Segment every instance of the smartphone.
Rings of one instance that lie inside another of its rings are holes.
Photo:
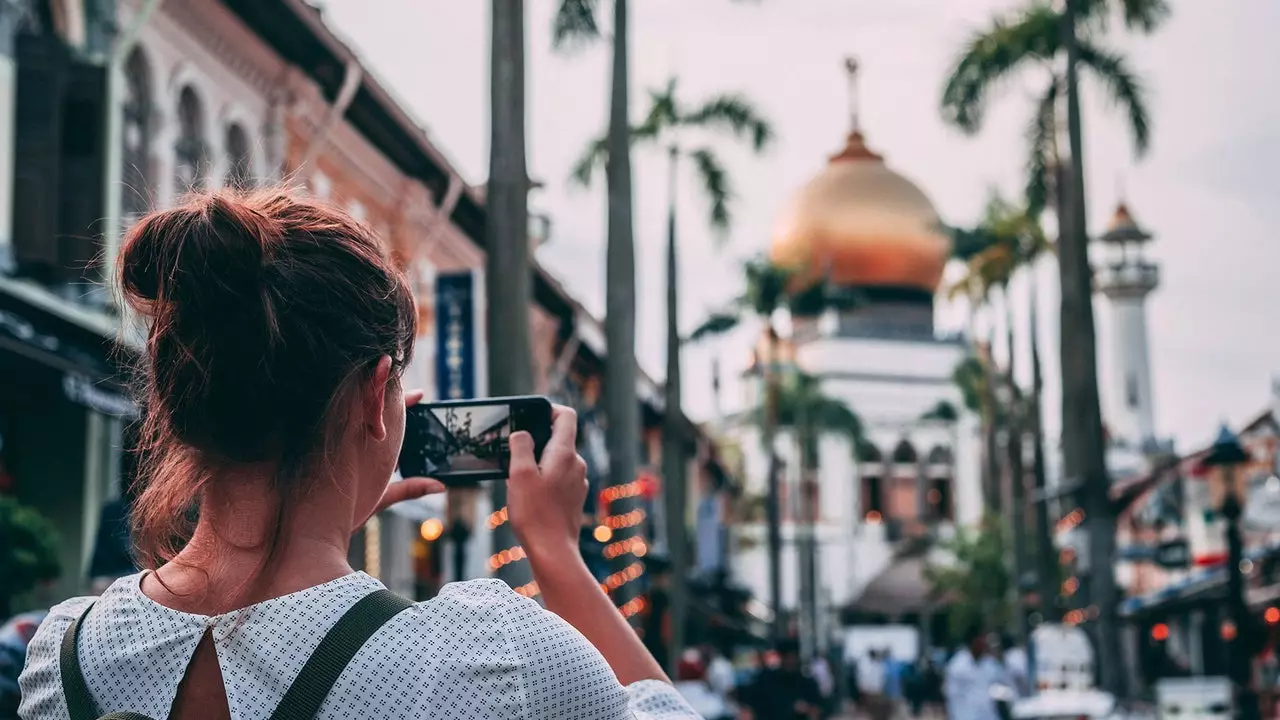
[[[509,439],[511,432],[526,431],[533,437],[535,458],[539,459],[551,435],[552,407],[548,398],[537,396],[522,396],[422,403],[408,408],[404,440],[399,458],[399,470],[403,477],[430,477],[452,486],[472,485],[484,481],[508,478],[510,457]]]

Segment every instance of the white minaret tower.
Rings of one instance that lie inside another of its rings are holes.
[[[1095,286],[1108,298],[1111,307],[1112,357],[1112,388],[1106,421],[1113,443],[1137,450],[1153,446],[1156,441],[1151,383],[1148,335],[1144,300],[1159,284],[1159,268],[1144,258],[1143,248],[1153,237],[1137,225],[1125,204],[1121,203],[1114,213],[1107,231],[1100,239],[1109,248],[1105,262],[1095,268]]]

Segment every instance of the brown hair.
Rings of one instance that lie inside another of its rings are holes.
[[[247,194],[225,191],[190,195],[182,206],[144,216],[127,234],[119,260],[119,284],[125,301],[149,323],[147,350],[139,377],[144,419],[139,441],[142,489],[131,514],[135,540],[143,566],[153,568],[173,558],[193,529],[191,510],[220,469],[248,464],[270,466],[279,509],[265,564],[275,552],[289,499],[306,490],[301,478],[316,469],[343,429],[329,411],[344,404],[357,380],[372,370],[383,355],[392,357],[394,378],[409,360],[416,332],[416,312],[408,286],[370,230],[336,208],[274,188]]]

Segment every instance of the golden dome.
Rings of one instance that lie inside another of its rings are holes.
[[[825,278],[840,286],[909,288],[935,293],[952,246],[930,201],[916,185],[888,168],[881,157],[868,149],[860,132],[852,132],[843,151],[832,157],[826,168],[797,194],[776,227],[770,254],[773,263],[797,272],[806,284]]]

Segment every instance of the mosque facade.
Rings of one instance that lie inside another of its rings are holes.
[[[951,251],[951,241],[925,191],[894,170],[867,143],[856,123],[844,146],[794,198],[777,223],[770,252],[770,262],[791,272],[795,291],[820,284],[827,302],[810,317],[792,313],[790,332],[778,356],[815,381],[823,396],[844,403],[863,421],[862,441],[834,432],[818,433],[816,472],[807,473],[802,485],[797,438],[783,426],[774,445],[781,465],[781,610],[801,625],[815,622],[819,643],[837,637],[840,627],[872,617],[879,621],[929,624],[934,612],[922,574],[939,538],[953,536],[956,527],[976,524],[982,515],[980,421],[965,406],[952,374],[972,350],[965,337],[940,333],[934,323],[935,298]],[[759,512],[736,526],[736,578],[767,604],[770,594],[767,525]],[[753,424],[729,418],[723,431],[740,445],[747,497],[765,498],[770,459]],[[809,524],[799,522],[801,488],[812,494],[815,581],[802,583]],[[746,408],[760,406],[761,382],[749,386]]]

